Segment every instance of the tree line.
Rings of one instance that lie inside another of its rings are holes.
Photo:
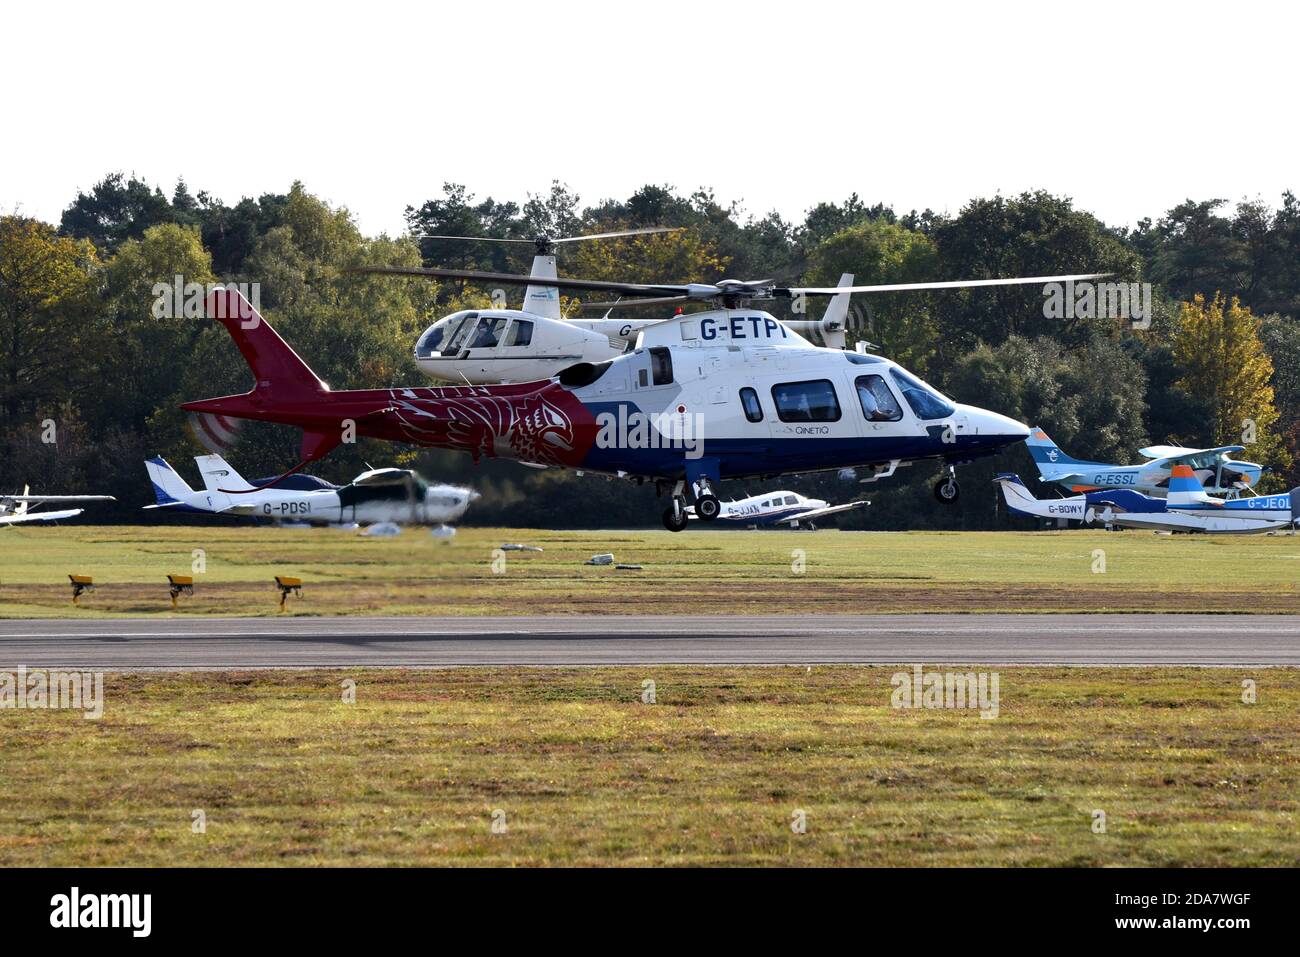
[[[847,271],[861,284],[1105,272],[1120,282],[1152,284],[1149,324],[1046,310],[1041,286],[856,296],[849,341],[864,340],[953,396],[1041,426],[1075,457],[1128,463],[1143,444],[1249,444],[1248,457],[1270,466],[1266,488],[1297,485],[1296,453],[1300,443],[1300,205],[1289,191],[1278,202],[1189,200],[1130,229],[1109,226],[1063,197],[1042,192],[974,199],[955,214],[896,210],[858,198],[820,203],[794,223],[775,213],[753,215],[703,189],[690,194],[649,184],[626,199],[587,204],[560,182],[520,202],[476,197],[456,183],[405,211],[405,236],[364,236],[351,213],[314,197],[302,184],[231,205],[179,181],[169,195],[137,178],[114,173],[72,199],[57,225],[15,215],[0,217],[0,491],[22,487],[115,493],[121,504],[95,513],[101,520],[133,521],[152,496],[141,462],[160,453],[193,479],[191,456],[202,453],[179,402],[248,389],[248,371],[222,328],[211,322],[154,316],[154,287],[179,275],[191,282],[258,282],[264,314],[332,387],[361,388],[426,381],[411,361],[411,345],[424,326],[457,308],[489,305],[489,290],[462,283],[355,275],[349,267],[438,265],[526,273],[530,248],[421,238],[444,234],[523,239],[652,226],[683,226],[681,232],[573,245],[561,252],[564,274],[590,278],[666,282],[772,278],[792,284],[832,285]],[[440,479],[470,482],[484,494],[467,519],[525,526],[655,525],[653,492],[623,483],[489,462],[477,467],[462,455],[364,441],[340,448],[312,471],[343,482],[370,463],[411,466]],[[876,504],[840,523],[852,527],[1002,528],[990,479],[997,470],[1037,475],[1022,447],[965,467],[963,503],[947,510],[928,496],[935,469],[919,464],[867,492]],[[230,458],[248,476],[274,475],[296,461],[296,430],[246,422]],[[852,477],[831,473],[775,483],[839,500],[864,494]],[[723,494],[745,495],[765,490],[754,482],[735,482]]]

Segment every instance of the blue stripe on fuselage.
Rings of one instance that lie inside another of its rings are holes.
[[[896,459],[911,460],[930,458],[961,462],[993,454],[1022,439],[1015,435],[956,436],[955,442],[944,442],[939,434],[883,437],[844,436],[831,438],[754,436],[741,438],[707,438],[699,446],[700,457],[717,458],[721,463],[720,478],[734,478],[859,466]],[[687,448],[603,448],[593,445],[578,468],[612,473],[622,471],[630,474],[669,478],[681,477],[685,471]],[[589,405],[593,413],[610,412],[617,414],[619,403]]]

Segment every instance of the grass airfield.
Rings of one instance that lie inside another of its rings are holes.
[[[535,668],[107,674],[101,720],[68,711],[0,710],[0,805],[0,865],[848,865],[1291,866],[1300,853],[1300,669],[1000,668],[1000,715],[989,721],[972,710],[907,710],[890,707],[892,666]],[[69,527],[0,530],[0,617],[277,615],[276,573],[303,577],[305,597],[288,605],[294,615],[313,615],[1079,611],[1299,612],[1300,541],[1293,537],[1170,537],[1139,533],[561,532],[465,528],[449,542],[412,530],[393,540],[328,529]],[[195,595],[171,612],[165,574],[190,574],[196,548],[204,552]],[[73,607],[67,573],[92,574],[100,587]],[[641,572],[582,565],[592,554],[609,551]],[[541,545],[543,553],[499,552],[504,541]],[[1257,703],[1242,701],[1242,680],[1257,682]],[[343,701],[342,681],[355,681],[356,703]],[[643,702],[644,681],[654,681],[656,703]],[[805,833],[790,827],[803,811]]]
[[[371,539],[343,530],[184,526],[69,526],[0,529],[0,618],[168,615],[277,615],[274,574],[302,577],[304,597],[288,604],[295,615],[670,614],[965,612],[1300,612],[1300,536],[1163,536],[1145,532],[909,532],[905,533],[761,531],[568,531],[462,528],[453,540],[437,540],[414,528],[393,539]],[[165,575],[191,573],[199,549],[204,569],[195,573],[196,592],[172,612]],[[72,606],[69,573],[93,575],[98,588]],[[612,552],[617,562],[642,564],[640,572],[582,565],[595,553]],[[494,551],[507,542],[540,545],[542,553]]]
[[[1258,672],[1258,703],[1241,702],[1241,675],[1222,669],[1001,669],[1000,714],[990,721],[973,711],[891,709],[891,667],[656,668],[109,674],[103,718],[93,722],[71,712],[0,711],[0,865],[860,865],[905,866],[996,865],[1294,865],[1300,851],[1300,671]],[[341,681],[355,680],[356,703],[342,701]],[[641,701],[645,680],[654,680],[656,704]],[[805,813],[806,833],[791,830],[798,810]],[[194,833],[194,811],[203,812],[206,831]],[[1094,832],[1097,810],[1105,813],[1105,833]]]

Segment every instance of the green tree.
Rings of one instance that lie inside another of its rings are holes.
[[[1091,214],[1074,209],[1072,201],[1040,191],[1009,198],[976,199],[967,205],[956,218],[936,225],[931,233],[939,254],[939,272],[934,278],[947,280],[1028,277],[1058,274],[1110,273],[1117,281],[1134,281],[1140,277],[1142,261],[1119,232],[1107,227]],[[949,361],[983,341],[997,344],[1012,335],[1052,336],[1072,346],[1087,340],[1092,333],[1086,320],[1049,319],[1045,316],[1043,287],[1027,285],[934,292],[935,312],[941,329],[940,348]]]
[[[933,243],[925,235],[882,218],[864,220],[830,236],[811,251],[804,282],[814,286],[834,286],[843,273],[853,273],[855,284],[883,284],[921,282],[933,277],[937,268],[937,253]],[[892,358],[925,375],[935,350],[936,325],[930,313],[927,297],[913,293],[867,294],[856,296],[851,311],[850,345],[857,340],[868,340]]]
[[[33,411],[38,404],[90,386],[82,370],[86,356],[85,320],[94,303],[93,275],[98,263],[93,244],[57,235],[51,227],[35,220],[12,216],[0,218],[0,406],[10,424],[20,413]]]

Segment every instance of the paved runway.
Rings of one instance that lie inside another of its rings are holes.
[[[979,663],[984,664],[1266,666],[1300,665],[1300,616],[1230,615],[986,615],[740,616],[612,616],[452,618],[326,618],[236,619],[0,620],[0,670],[19,666],[103,670],[512,665],[915,663]]]

